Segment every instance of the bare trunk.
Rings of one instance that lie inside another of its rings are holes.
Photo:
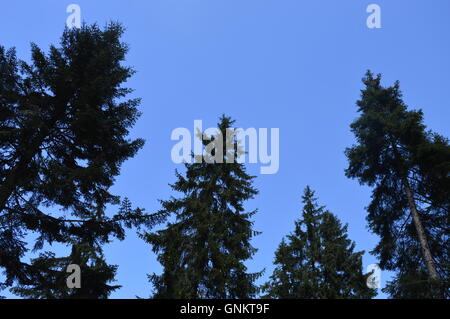
[[[405,178],[404,182],[404,186],[405,186],[408,203],[413,219],[420,243],[421,244],[422,254],[425,261],[430,278],[437,281],[440,279],[435,267],[433,259],[422,223],[416,206],[410,186],[407,180]]]
[[[417,233],[421,247],[422,253],[428,272],[430,278],[437,281],[439,280],[439,276],[437,273],[432,256],[428,243],[424,229],[419,215],[411,188],[406,173],[403,178],[403,186],[405,187],[407,199],[408,203]],[[401,162],[401,158],[396,145],[393,141],[392,146],[396,158],[399,163]]]
[[[407,178],[407,173],[405,173],[402,179],[403,185],[405,188],[407,200],[419,240],[421,247],[422,255],[424,259],[427,269],[428,273],[430,279],[438,283],[440,280],[439,276],[436,270],[435,264],[429,247],[428,242],[425,231],[422,224],[418,210],[416,205],[411,187]],[[393,141],[392,146],[397,162],[401,163],[402,161],[396,145]],[[441,298],[443,295],[439,288],[436,292],[436,297]],[[402,172],[401,166],[397,167]]]

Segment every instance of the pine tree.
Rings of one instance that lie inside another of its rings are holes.
[[[127,138],[129,131],[139,116],[137,108],[140,99],[125,99],[132,90],[121,86],[134,72],[131,68],[121,65],[129,48],[119,40],[124,30],[121,25],[112,23],[101,29],[96,25],[64,30],[59,47],[52,45],[47,54],[33,44],[31,64],[17,59],[14,49],[6,50],[0,46],[0,265],[6,276],[6,281],[0,284],[0,289],[10,286],[14,283],[27,285],[40,270],[22,261],[24,254],[30,249],[24,241],[25,236],[31,234],[38,236],[33,250],[40,250],[45,243],[57,242],[70,245],[74,242],[81,243],[91,236],[99,246],[114,238],[124,239],[124,227],[146,223],[150,226],[158,221],[158,216],[144,216],[139,209],[120,213],[108,218],[106,211],[106,206],[117,207],[120,203],[120,197],[109,192],[124,160],[134,156],[143,145],[143,139],[131,140]]]
[[[118,285],[110,285],[109,283],[114,281],[117,269],[116,265],[108,265],[104,259],[103,253],[100,247],[93,247],[82,243],[72,245],[71,253],[68,257],[57,258],[54,253],[49,252],[41,253],[38,258],[33,259],[31,263],[34,270],[31,277],[28,285],[21,284],[11,289],[13,293],[24,298],[37,299],[105,299],[114,291],[122,287]],[[67,272],[68,266],[73,264],[80,267],[80,272],[81,284],[80,288],[69,288],[67,284],[67,279],[69,275]]]
[[[282,240],[275,254],[275,263],[276,267],[268,282],[263,287],[267,298],[276,298],[289,299],[293,298],[306,299],[371,298],[376,295],[375,291],[367,287],[367,276],[362,273],[362,252],[354,252],[355,244],[347,237],[347,225],[342,226],[337,217],[318,204],[313,191],[307,186],[302,197],[304,206],[301,219],[295,222],[295,231]]]
[[[450,148],[447,139],[432,132],[427,132],[424,124],[422,111],[409,111],[403,101],[398,81],[391,87],[382,87],[381,76],[374,77],[369,71],[363,80],[365,87],[358,102],[360,117],[352,123],[351,128],[357,139],[358,144],[345,150],[350,164],[345,174],[351,178],[357,178],[361,183],[373,187],[372,200],[368,208],[368,220],[370,229],[380,237],[380,242],[372,252],[380,258],[380,268],[397,272],[394,280],[384,289],[394,298],[404,298],[449,297],[450,260],[449,255],[450,243],[449,239],[450,219]]]
[[[118,265],[108,265],[103,254],[102,245],[109,242],[107,236],[114,231],[118,239],[124,239],[122,225],[129,228],[134,227],[140,228],[146,222],[145,217],[139,209],[133,209],[129,200],[125,198],[122,203],[119,213],[115,215],[113,219],[104,219],[100,222],[84,222],[82,228],[77,229],[77,235],[70,238],[67,244],[71,246],[71,254],[66,257],[56,257],[54,253],[48,251],[40,254],[38,258],[34,258],[28,268],[26,280],[22,280],[10,290],[15,294],[24,298],[39,299],[105,299],[113,292],[122,286],[109,284],[115,281]],[[66,280],[69,276],[67,269],[72,263],[80,267],[82,282],[81,288],[68,288]],[[153,223],[149,223],[147,227],[152,227]],[[151,220],[158,217],[151,216]]]
[[[162,213],[175,215],[175,221],[168,224],[166,228],[155,233],[144,234],[143,238],[153,246],[153,251],[158,254],[158,259],[163,267],[163,273],[159,275],[154,274],[149,277],[155,289],[154,298],[249,298],[255,296],[257,289],[254,282],[262,273],[248,273],[244,264],[257,250],[250,245],[251,238],[258,233],[252,230],[251,216],[257,211],[244,212],[244,202],[258,193],[252,185],[253,177],[248,175],[243,164],[236,161],[240,153],[240,144],[231,133],[227,136],[226,131],[234,122],[229,117],[221,116],[217,132],[210,143],[204,141],[206,161],[196,159],[195,163],[187,164],[185,177],[176,171],[177,181],[171,185],[172,189],[183,194],[182,198],[173,198],[162,202]],[[229,143],[232,138],[233,146]]]

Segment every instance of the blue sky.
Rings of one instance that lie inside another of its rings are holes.
[[[125,163],[113,189],[115,193],[129,197],[133,203],[151,212],[159,209],[158,199],[167,199],[172,193],[167,184],[175,180],[174,170],[183,168],[171,161],[170,152],[175,142],[170,139],[171,131],[178,127],[192,128],[194,119],[202,119],[204,127],[213,126],[222,112],[235,118],[239,127],[280,128],[280,170],[275,175],[259,175],[259,164],[248,164],[249,172],[257,176],[255,185],[261,193],[247,204],[248,210],[258,208],[259,212],[254,216],[254,228],[263,232],[252,243],[260,250],[248,264],[251,272],[266,268],[265,280],[271,272],[274,252],[283,236],[292,231],[301,209],[300,194],[307,184],[316,190],[321,204],[325,205],[345,223],[349,223],[349,235],[357,244],[357,250],[365,250],[364,267],[377,261],[368,253],[378,241],[366,228],[365,209],[370,200],[370,190],[343,176],[346,163],[343,149],[355,142],[348,125],[357,117],[355,102],[362,87],[361,78],[367,69],[383,74],[385,85],[399,79],[406,103],[411,107],[423,109],[428,128],[450,137],[450,76],[450,4],[448,0],[418,1],[307,0],[160,0],[32,1],[3,1],[0,5],[0,44],[6,47],[16,46],[20,58],[29,60],[31,41],[46,49],[52,43],[57,43],[67,19],[66,7],[73,2],[80,5],[84,22],[102,24],[111,20],[121,21],[128,28],[123,40],[131,46],[127,62],[139,72],[127,83],[143,101],[140,107],[143,114],[132,132],[132,136],[146,139],[146,144],[136,157]],[[112,243],[106,247],[108,262],[119,265],[117,280],[124,287],[113,294],[114,298],[148,297],[152,291],[145,274],[162,270],[150,248],[131,231],[125,241]],[[368,29],[366,8],[371,2],[381,6],[382,29]],[[388,280],[388,274],[382,274],[382,281]]]

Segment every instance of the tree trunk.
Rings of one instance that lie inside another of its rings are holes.
[[[416,205],[411,188],[407,178],[407,173],[405,173],[402,179],[406,192],[407,199],[408,203],[417,233],[421,247],[423,257],[428,271],[429,277],[433,280],[439,281],[439,276],[437,273],[432,256],[428,243],[424,229]],[[399,153],[396,144],[392,141],[392,146],[395,157],[398,163],[402,163],[402,158]],[[402,170],[399,164],[398,168],[401,172]]]
[[[434,261],[429,247],[427,238],[419,215],[413,196],[409,183],[405,177],[404,183],[408,204],[410,209],[421,246],[422,254],[425,261],[430,278],[438,282],[440,279],[435,267]],[[438,290],[438,295],[440,298],[441,294]]]

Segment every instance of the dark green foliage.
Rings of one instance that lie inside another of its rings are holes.
[[[305,299],[370,298],[376,295],[375,291],[368,288],[366,283],[368,275],[362,273],[362,252],[354,252],[355,243],[348,239],[347,232],[347,225],[342,226],[338,218],[318,204],[313,191],[308,187],[304,190],[302,218],[295,222],[295,231],[282,241],[275,254],[275,263],[276,267],[268,282],[263,287],[267,298],[298,298]]]
[[[109,24],[103,31],[95,25],[64,31],[59,47],[51,46],[47,54],[33,44],[31,64],[18,60],[14,51],[0,47],[0,265],[6,276],[5,287],[17,282],[21,284],[30,284],[29,278],[35,278],[36,264],[29,266],[21,260],[28,249],[23,239],[29,234],[38,235],[33,250],[40,250],[45,243],[95,243],[99,246],[114,237],[124,239],[124,227],[146,223],[150,226],[158,220],[158,216],[149,216],[145,220],[141,210],[123,209],[111,218],[106,215],[106,205],[113,207],[120,204],[120,198],[109,192],[124,160],[134,156],[144,143],[141,139],[130,140],[126,137],[139,115],[137,108],[139,99],[124,99],[132,91],[121,86],[135,71],[122,65],[128,47],[119,40],[124,30],[117,24]]]
[[[431,132],[427,132],[423,122],[423,115],[421,111],[409,111],[403,101],[398,82],[394,86],[385,88],[381,84],[381,76],[374,77],[369,71],[363,81],[366,86],[358,102],[360,117],[352,123],[351,128],[356,137],[358,144],[345,151],[350,164],[345,174],[351,178],[357,178],[361,183],[373,187],[372,200],[369,206],[367,219],[371,230],[381,238],[373,253],[380,258],[380,268],[397,272],[394,280],[386,287],[385,291],[396,298],[450,297],[450,243],[449,239],[450,219],[450,147],[447,139]],[[423,231],[419,231],[418,224],[421,224]],[[432,257],[426,258],[426,250]],[[433,265],[436,271],[433,276]]]
[[[173,190],[183,193],[183,197],[162,201],[162,213],[175,215],[175,222],[171,223],[163,230],[143,235],[144,239],[153,246],[153,251],[158,254],[158,259],[164,269],[161,275],[152,274],[150,278],[155,290],[154,298],[247,298],[254,297],[257,289],[254,283],[261,273],[248,273],[244,262],[251,257],[257,250],[251,246],[250,241],[256,232],[252,230],[252,223],[249,219],[256,211],[245,213],[243,205],[245,201],[252,198],[258,191],[252,187],[253,177],[246,174],[244,165],[239,163],[226,163],[226,158],[232,156],[236,158],[239,153],[236,143],[234,150],[225,148],[227,143],[218,143],[226,134],[226,130],[234,123],[229,117],[222,117],[218,126],[220,130],[211,143],[216,146],[206,156],[213,157],[219,153],[222,163],[209,164],[204,162],[200,163],[187,164],[185,177],[177,172],[177,181],[171,186]]]
[[[70,256],[61,258],[56,258],[54,254],[49,252],[43,253],[37,258],[33,259],[31,264],[34,270],[33,275],[30,279],[30,285],[20,285],[11,289],[13,293],[24,298],[39,299],[106,299],[112,292],[121,287],[116,285],[112,286],[107,283],[114,281],[117,267],[106,264],[101,250],[84,244],[73,246]],[[70,273],[65,272],[70,264],[79,265],[81,270],[81,288],[73,289],[68,289],[66,281]]]

